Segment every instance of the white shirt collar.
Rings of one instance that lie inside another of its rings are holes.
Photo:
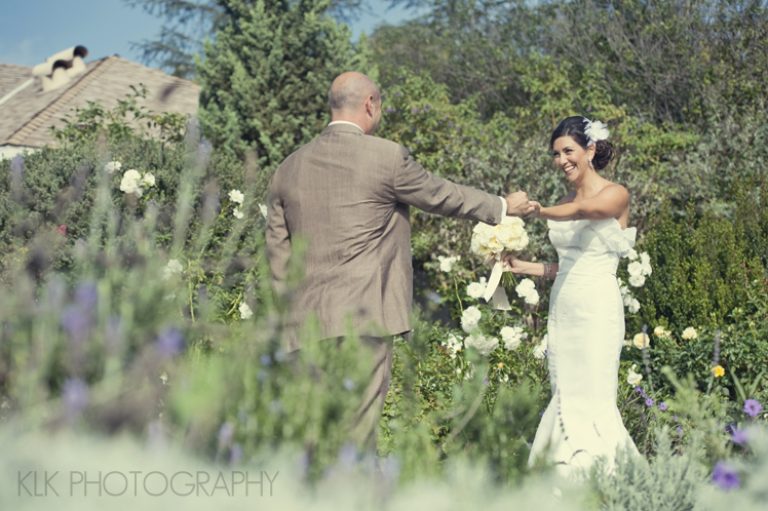
[[[364,131],[359,125],[350,121],[341,120],[337,120],[329,123],[328,126],[340,125],[341,124],[350,125],[355,127],[361,131],[361,132],[365,132]]]

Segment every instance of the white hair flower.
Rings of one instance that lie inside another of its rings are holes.
[[[589,140],[588,144],[591,145],[600,140],[607,140],[609,136],[609,131],[607,125],[600,121],[593,121],[585,118],[586,125],[584,131]]]

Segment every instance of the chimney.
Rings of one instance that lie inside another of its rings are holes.
[[[37,65],[33,68],[33,75],[40,77],[44,93],[53,90],[66,84],[74,77],[85,71],[86,66],[83,59],[88,53],[87,47],[79,45],[59,52],[47,58],[45,62]]]

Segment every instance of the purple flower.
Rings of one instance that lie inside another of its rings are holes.
[[[79,343],[84,342],[90,331],[92,323],[91,313],[79,306],[75,305],[68,305],[62,312],[60,319],[60,324],[67,333],[72,341]]]
[[[234,426],[231,422],[227,421],[222,424],[218,433],[218,442],[220,450],[223,447],[231,444],[235,430]]]
[[[184,347],[184,338],[182,333],[177,327],[169,327],[162,331],[157,338],[155,345],[160,355],[166,358],[171,358],[181,353]]]
[[[734,444],[738,445],[743,446],[748,443],[748,435],[746,431],[742,429],[733,428],[731,435],[731,440]]]
[[[356,446],[351,443],[345,443],[341,448],[339,452],[337,464],[340,468],[348,470],[354,467],[360,459],[361,454]]]
[[[739,476],[735,469],[725,462],[721,461],[714,466],[712,477],[712,481],[715,485],[724,490],[729,490],[738,488],[740,485],[740,481]]]
[[[62,400],[67,413],[71,416],[79,414],[87,405],[89,400],[89,390],[87,384],[78,378],[70,378],[65,381],[62,388]]]
[[[683,436],[683,430],[682,426],[677,426],[676,429],[676,431],[679,436]]]
[[[243,456],[243,450],[240,444],[236,443],[231,447],[230,453],[230,457],[229,461],[230,465],[239,465],[242,460]]]
[[[74,294],[74,302],[80,307],[85,310],[91,311],[96,308],[98,300],[98,290],[96,284],[93,282],[83,282],[76,287]]]
[[[753,399],[747,399],[744,403],[743,411],[749,416],[754,418],[762,412],[763,408],[761,404],[757,400]]]
[[[663,412],[668,410],[668,405],[663,401],[661,402],[660,402],[658,406],[659,410]]]
[[[390,114],[396,111],[395,107],[389,106],[385,109],[385,113]]]
[[[122,322],[119,316],[113,315],[108,318],[105,327],[105,344],[108,350],[115,351],[121,346],[123,338],[123,333]]]
[[[270,355],[268,354],[262,354],[260,357],[260,363],[264,366],[268,366],[272,365],[272,359]]]
[[[652,398],[648,397],[647,397],[645,401],[645,405],[648,407],[650,407],[654,406],[654,401]]]

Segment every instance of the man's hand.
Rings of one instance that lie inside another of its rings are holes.
[[[535,208],[530,202],[526,192],[522,191],[518,191],[509,194],[506,196],[507,208],[507,215],[516,216],[525,216],[533,212]]]

